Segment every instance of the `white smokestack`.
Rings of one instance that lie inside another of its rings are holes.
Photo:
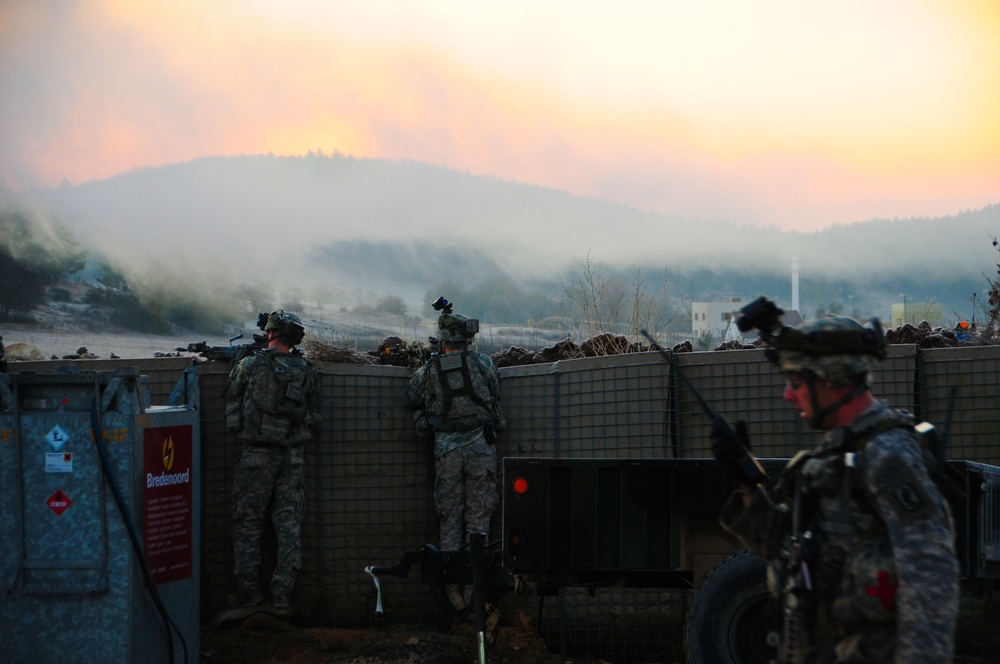
[[[797,255],[792,258],[792,278],[791,307],[793,311],[799,312],[799,259]]]

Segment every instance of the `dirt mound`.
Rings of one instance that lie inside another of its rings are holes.
[[[916,325],[907,323],[897,328],[885,330],[886,339],[889,344],[915,344],[921,348],[935,348],[968,346],[989,345],[991,341],[981,336],[973,329],[958,331],[942,327],[932,328],[927,321],[923,321]]]

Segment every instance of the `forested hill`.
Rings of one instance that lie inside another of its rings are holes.
[[[208,158],[127,173],[106,180],[18,194],[0,190],[6,210],[29,210],[35,224],[64,227],[90,255],[115,266],[136,287],[213,292],[249,282],[275,300],[294,291],[301,298],[324,288],[332,298],[372,300],[393,293],[413,309],[426,306],[425,294],[449,286],[471,297],[476,287],[487,293],[507,288],[507,310],[521,304],[545,308],[563,299],[566,287],[588,269],[625,284],[670,282],[675,299],[712,299],[767,294],[787,306],[790,300],[792,258],[799,257],[801,310],[807,314],[832,302],[850,303],[864,315],[885,315],[892,301],[939,302],[947,313],[968,314],[971,296],[988,288],[987,278],[996,274],[997,253],[990,241],[1000,233],[1000,205],[939,218],[851,220],[820,232],[796,233],[741,225],[739,220],[690,220],[650,213],[541,187],[453,171],[416,162],[356,159],[339,155],[312,154],[304,157],[253,156]],[[507,312],[487,312],[501,319]]]

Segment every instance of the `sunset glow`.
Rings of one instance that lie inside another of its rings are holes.
[[[79,184],[135,170],[215,155],[339,153],[367,158],[411,159],[470,173],[536,184],[696,221],[714,218],[800,231],[882,217],[941,216],[1000,202],[1000,4],[989,0],[905,0],[826,2],[535,2],[477,3],[400,1],[365,3],[313,0],[166,0],[11,1],[0,6],[0,180],[13,189]]]

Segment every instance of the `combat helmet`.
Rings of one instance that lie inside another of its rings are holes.
[[[828,316],[806,321],[795,327],[784,325],[781,321],[784,312],[771,301],[762,296],[741,309],[737,325],[742,332],[756,328],[768,346],[766,357],[785,372],[800,374],[808,387],[813,412],[807,423],[814,428],[821,428],[829,416],[870,388],[869,374],[887,354],[887,345],[879,320],[874,318],[864,325],[851,318],[842,316]],[[816,387],[816,380],[823,380],[832,388],[849,388],[834,402],[821,408]]]
[[[478,319],[471,319],[461,314],[445,313],[440,316],[438,320],[438,337],[440,341],[452,343],[462,343],[467,344],[472,342],[479,329],[479,323]]]
[[[304,337],[304,328],[298,316],[294,314],[281,311],[275,311],[267,315],[266,322],[262,328],[265,332],[275,330],[279,336],[291,346],[299,345]]]
[[[827,316],[806,321],[795,327],[785,327],[770,343],[773,352],[768,355],[785,372],[810,372],[823,379],[833,387],[852,385],[878,366],[880,361],[887,356],[886,341],[879,321],[873,318],[866,326],[851,318],[843,316]]]
[[[437,298],[431,305],[435,310],[441,312],[437,325],[438,341],[454,344],[470,344],[479,330],[479,320],[469,318],[463,315],[453,313],[453,304],[442,296]]]

